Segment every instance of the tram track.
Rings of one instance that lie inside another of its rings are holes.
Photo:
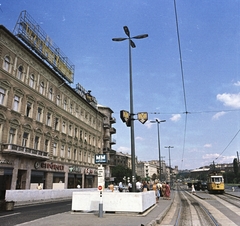
[[[178,190],[176,191],[174,203],[166,216],[159,225],[171,225],[178,226],[182,225],[187,226],[197,225],[204,226],[215,226],[219,225],[217,221],[205,207],[199,202],[197,198],[188,192],[178,187]]]

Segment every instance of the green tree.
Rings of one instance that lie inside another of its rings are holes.
[[[239,175],[238,174],[239,168],[237,158],[234,158],[233,163],[233,167],[235,176]]]
[[[115,181],[116,183],[123,182],[124,182],[123,179],[124,177],[128,178],[129,177],[131,181],[132,170],[128,168],[126,168],[120,165],[118,165],[112,169],[112,176],[115,177]]]

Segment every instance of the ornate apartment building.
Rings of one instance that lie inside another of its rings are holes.
[[[32,46],[28,46],[18,37],[7,30],[4,26],[0,25],[0,146],[0,190],[13,189],[30,189],[37,183],[41,183],[45,189],[54,189],[55,187],[70,188],[76,188],[79,183],[83,187],[97,187],[97,164],[95,164],[95,155],[111,149],[110,143],[107,143],[106,132],[104,125],[106,116],[97,108],[97,104],[93,97],[78,84],[75,89],[70,86],[62,76],[59,76],[58,70],[51,65],[45,59],[34,52],[35,45],[37,45],[38,50],[42,50],[34,32],[30,30],[25,24],[24,30],[33,41]],[[51,60],[52,63],[56,57],[45,45],[45,49],[49,52],[47,56],[49,61],[51,53],[53,57]],[[110,122],[113,123],[111,114],[108,114]],[[113,132],[108,126],[108,131]]]

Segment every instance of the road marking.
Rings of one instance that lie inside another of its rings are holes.
[[[2,216],[0,216],[0,218],[8,217],[11,216],[20,214],[20,211],[19,213],[15,213]]]

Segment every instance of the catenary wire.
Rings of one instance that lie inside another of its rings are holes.
[[[177,11],[176,0],[174,0],[174,9],[176,25],[177,37],[178,43],[178,47],[180,60],[181,76],[182,80],[182,84],[184,100],[185,114],[186,114],[185,121],[184,134],[183,147],[182,154],[181,169],[182,167],[184,157],[185,145],[186,134],[187,122],[187,117],[188,113],[187,106],[186,93],[184,79],[183,61],[182,58],[181,44],[179,31],[178,20]]]

